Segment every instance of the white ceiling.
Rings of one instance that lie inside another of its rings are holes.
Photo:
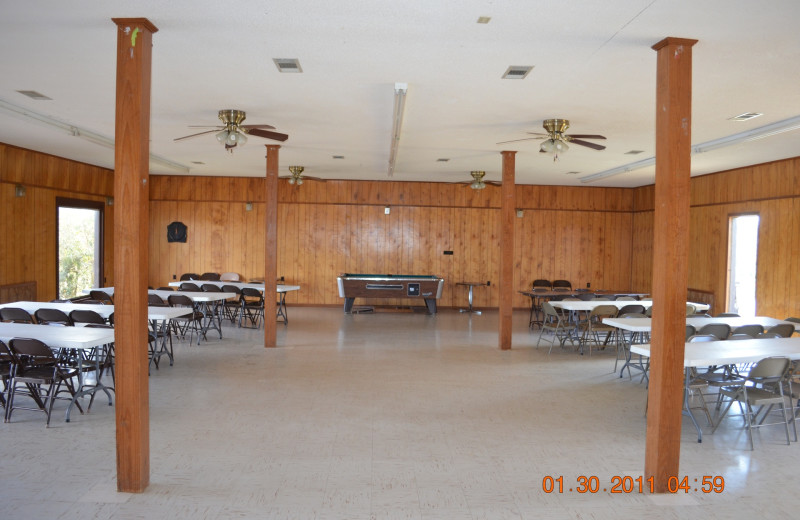
[[[114,135],[116,26],[110,18],[146,17],[160,30],[153,37],[151,153],[191,168],[191,175],[263,176],[265,171],[264,146],[272,141],[251,136],[248,144],[229,155],[211,134],[175,143],[175,138],[197,132],[188,125],[216,125],[219,108],[245,109],[248,123],[271,124],[291,137],[280,147],[280,173],[288,175],[288,165],[305,165],[305,174],[319,178],[387,180],[394,91],[396,82],[409,84],[394,181],[469,181],[469,170],[486,170],[486,180],[500,180],[502,150],[516,150],[516,179],[519,184],[583,185],[579,178],[654,156],[656,52],[650,47],[665,37],[694,38],[692,143],[699,144],[800,115],[800,39],[797,32],[800,4],[797,0],[754,1],[730,0],[585,0],[564,2],[477,0],[326,0],[265,1],[155,0],[99,0],[46,2],[0,0],[0,100],[110,138]],[[0,141],[109,168],[113,167],[113,150],[0,108]],[[800,130],[692,156],[692,174],[696,175],[800,155]],[[497,145],[541,130],[542,120],[557,117],[571,120],[570,132],[606,135],[605,152],[574,145],[556,161],[538,151],[539,140]],[[592,186],[639,186],[653,183],[654,166],[588,183]],[[303,74],[279,73],[272,58],[298,58]],[[500,79],[509,65],[534,65],[526,80]],[[53,99],[36,102],[16,91],[35,90]],[[747,111],[765,115],[743,123],[728,119]],[[178,174],[176,170],[153,162],[152,174]],[[492,17],[488,24],[476,23],[480,16]]]

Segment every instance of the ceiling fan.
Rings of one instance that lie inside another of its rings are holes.
[[[246,115],[244,111],[232,109],[223,109],[218,112],[218,116],[224,125],[212,127],[214,129],[174,139],[174,141],[178,141],[202,135],[216,132],[216,137],[219,142],[224,144],[226,150],[232,153],[234,148],[247,142],[247,134],[283,142],[287,140],[289,136],[286,134],[270,131],[276,129],[273,126],[261,124],[247,125],[240,124],[246,119]],[[191,126],[195,128],[209,128],[209,126]]]
[[[314,177],[302,176],[304,170],[304,166],[288,166],[292,176],[283,176],[279,178],[288,178],[288,182],[289,184],[298,186],[302,185],[305,179],[314,180],[324,182],[327,180],[323,179]]]
[[[583,140],[586,139],[607,139],[604,136],[591,134],[567,134],[563,133],[569,128],[569,120],[563,119],[548,119],[543,121],[543,127],[548,133],[541,133],[527,132],[535,137],[507,141],[496,143],[502,144],[527,140],[538,139],[545,139],[540,148],[540,153],[552,153],[554,156],[554,162],[558,157],[558,153],[565,152],[569,149],[567,142],[591,148],[597,150],[605,150],[605,146]]]
[[[485,171],[471,171],[470,174],[474,180],[470,181],[463,181],[459,183],[476,190],[480,189],[484,189],[487,185],[491,185],[500,186],[502,182],[496,181],[484,181]]]

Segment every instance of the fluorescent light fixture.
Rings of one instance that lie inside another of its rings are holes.
[[[702,153],[716,149],[776,135],[790,131],[800,129],[800,116],[796,116],[788,119],[729,136],[692,146],[692,153]]]
[[[647,167],[655,164],[655,157],[651,157],[646,159],[614,168],[601,172],[583,177],[579,178],[582,183],[587,183],[620,174]]]
[[[85,140],[111,149],[115,149],[115,144],[113,139],[91,131],[54,119],[50,117],[5,101],[0,98],[0,109],[14,114],[19,115],[62,131],[69,135],[79,137]],[[169,160],[154,154],[150,154],[150,163],[159,164],[178,171],[189,173],[190,168],[184,165]]]
[[[703,153],[717,149],[768,137],[795,130],[800,129],[800,116],[794,117],[732,135],[691,146],[691,154]],[[581,183],[587,183],[619,174],[639,169],[653,165],[656,161],[655,156],[646,159],[580,178]]]
[[[393,116],[391,141],[389,162],[388,171],[388,176],[392,178],[395,168],[399,144],[400,134],[402,126],[408,83],[395,83]]]

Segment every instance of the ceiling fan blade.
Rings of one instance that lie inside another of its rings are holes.
[[[498,181],[484,181],[483,180],[484,184],[497,186],[501,186],[502,184],[502,182]]]
[[[532,135],[541,136],[539,137],[544,138],[549,137],[549,134],[545,133],[537,132],[526,132],[527,134]]]
[[[214,130],[210,130],[194,134],[189,135],[174,139],[174,141],[178,141],[198,136],[211,133],[217,132],[219,131],[216,127]]]
[[[603,150],[606,148],[605,146],[578,139],[571,139],[570,142],[576,144],[595,149],[596,150]]]
[[[264,130],[260,128],[254,128],[252,129],[248,129],[247,132],[248,134],[260,137],[283,142],[287,140],[290,137],[286,134],[274,132],[268,130]]]
[[[220,130],[226,127],[219,125],[190,125],[187,127],[192,128],[215,128]]]
[[[534,137],[530,138],[527,138],[512,140],[495,143],[498,144],[504,144],[509,143],[522,141],[531,140],[541,139],[541,137]]]
[[[566,137],[572,138],[587,139],[606,139],[606,137],[601,135],[579,134],[566,134]]]
[[[267,129],[274,130],[275,128],[274,126],[268,125],[252,124],[254,125],[239,125],[240,127],[248,130],[253,129]]]

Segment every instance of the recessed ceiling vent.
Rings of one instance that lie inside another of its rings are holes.
[[[275,58],[273,60],[277,67],[280,72],[285,73],[302,73],[302,69],[299,63],[299,59],[281,59]]]
[[[52,100],[52,99],[36,91],[28,90],[18,90],[17,92],[35,100]]]
[[[764,114],[761,113],[744,113],[737,116],[730,118],[730,120],[735,121],[746,121],[760,116]]]
[[[505,72],[502,77],[504,79],[524,79],[533,68],[533,66],[510,66]]]

